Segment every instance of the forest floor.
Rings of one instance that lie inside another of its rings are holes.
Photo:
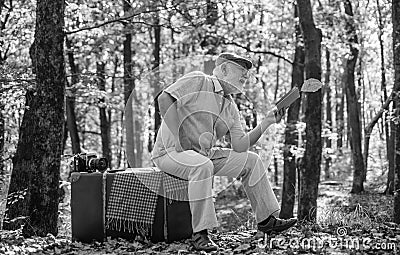
[[[359,254],[400,254],[400,226],[393,223],[393,196],[381,195],[384,182],[384,175],[370,176],[365,192],[360,195],[350,194],[351,184],[349,175],[345,176],[337,176],[331,180],[320,183],[317,213],[317,223],[312,224],[299,222],[296,226],[285,232],[267,236],[256,231],[256,226],[249,202],[241,186],[232,185],[217,194],[216,207],[217,217],[220,225],[211,235],[213,240],[220,246],[220,250],[209,254]],[[195,251],[188,240],[168,244],[163,242],[154,244],[144,240],[128,241],[121,239],[115,239],[102,243],[96,242],[89,244],[71,241],[70,206],[68,199],[60,207],[60,216],[59,235],[55,237],[51,235],[44,237],[23,238],[18,231],[0,231],[0,254],[183,254],[207,254]],[[280,202],[280,189],[274,189]]]
[[[400,226],[390,222],[392,210],[392,196],[379,195],[371,192],[360,195],[351,195],[349,186],[334,182],[320,183],[320,189],[318,203],[318,224],[299,223],[291,229],[281,234],[266,236],[256,231],[256,227],[249,203],[241,189],[230,187],[219,194],[216,201],[216,209],[220,227],[212,233],[212,237],[220,247],[220,251],[211,254],[400,254]],[[79,242],[71,242],[69,216],[69,206],[65,205],[61,212],[60,234],[56,237],[50,235],[46,237],[23,238],[18,231],[0,231],[0,254],[206,254],[194,251],[188,240],[171,244],[161,243],[154,244],[141,240],[130,242],[120,239],[116,239],[103,243],[84,244]]]

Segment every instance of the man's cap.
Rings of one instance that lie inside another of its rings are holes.
[[[251,60],[233,53],[225,52],[223,53],[221,53],[217,58],[215,62],[215,66],[218,66],[225,62],[231,61],[249,70],[250,69],[252,68],[253,64]]]

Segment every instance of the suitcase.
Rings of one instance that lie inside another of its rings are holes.
[[[71,214],[72,236],[73,241],[90,242],[95,241],[103,241],[108,237],[114,238],[119,237],[130,240],[133,240],[139,233],[144,234],[134,226],[134,231],[123,229],[110,229],[106,224],[106,214],[107,210],[110,205],[110,195],[113,183],[117,174],[127,174],[130,172],[144,169],[130,169],[130,171],[101,173],[97,172],[92,173],[80,172],[75,172],[71,174]],[[162,241],[171,242],[189,238],[192,234],[191,215],[188,201],[182,201],[165,197],[165,183],[161,181],[160,189],[157,195],[157,199],[154,217],[151,229],[145,236],[153,242],[158,242]],[[154,169],[148,171],[148,174],[154,174]],[[146,192],[155,192],[146,187]],[[147,208],[137,208],[144,211]],[[133,196],[136,194],[126,194]]]

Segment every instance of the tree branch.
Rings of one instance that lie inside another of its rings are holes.
[[[140,15],[150,13],[157,12],[161,11],[158,9],[150,9],[152,10],[142,11],[138,13],[135,13],[131,15],[126,16],[111,20],[98,24],[93,26],[85,27],[70,31],[66,31],[65,34],[68,35],[75,33],[81,32],[82,31],[89,30],[102,27],[109,24],[117,22],[122,22],[120,21],[128,20],[135,17]],[[137,22],[140,23],[142,22]]]
[[[101,135],[99,132],[87,130],[83,130],[82,133],[84,134],[88,134]]]
[[[388,109],[389,106],[392,101],[394,96],[394,92],[392,91],[391,95],[388,97],[384,103],[381,108],[378,112],[372,119],[370,123],[366,126],[365,131],[365,135],[369,137],[372,132],[373,128],[378,121],[381,117],[384,111]]]
[[[241,48],[245,49],[248,52],[260,54],[264,54],[271,55],[278,58],[283,60],[287,62],[292,65],[293,65],[293,62],[284,57],[280,55],[270,51],[260,50],[256,50],[252,49],[248,46],[245,46],[240,44],[236,42],[230,41],[225,41],[222,43],[230,45],[234,45]]]

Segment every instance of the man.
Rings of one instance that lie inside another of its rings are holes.
[[[279,122],[284,114],[284,110],[269,112],[264,120],[248,133],[243,132],[238,109],[231,96],[233,94],[241,93],[248,76],[248,71],[253,66],[250,60],[232,53],[221,53],[216,60],[212,77],[200,72],[193,72],[185,75],[163,91],[158,100],[160,110],[163,120],[158,133],[152,156],[154,162],[162,171],[189,181],[188,188],[189,201],[192,217],[193,236],[192,240],[194,249],[208,251],[218,250],[218,246],[209,238],[207,230],[218,226],[212,196],[212,175],[227,176],[235,178],[240,176],[258,223],[258,229],[266,233],[283,231],[291,227],[296,223],[296,219],[283,220],[275,217],[280,209],[276,198],[266,175],[262,161],[256,153],[247,150],[254,145],[271,124]],[[216,140],[225,136],[230,139],[231,149],[215,147]]]

